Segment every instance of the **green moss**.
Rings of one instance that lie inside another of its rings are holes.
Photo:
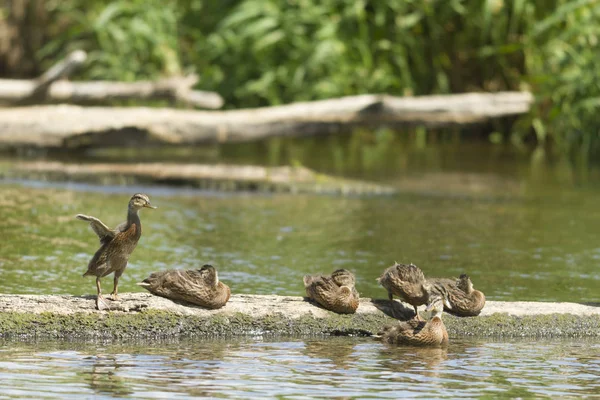
[[[570,314],[557,314],[526,316],[511,316],[507,314],[494,314],[489,316],[481,317],[460,318],[451,316],[443,317],[450,336],[473,336],[492,337],[496,336],[507,337],[569,337],[600,336],[600,316],[596,315],[581,316]]]
[[[75,338],[104,338],[224,336],[261,335],[286,336],[335,335],[367,335],[375,333],[384,326],[395,321],[382,313],[368,314],[342,315],[332,313],[326,318],[316,318],[311,315],[304,315],[299,318],[294,319],[282,314],[273,314],[257,317],[239,313],[229,315],[217,314],[207,317],[188,315],[180,315],[166,311],[147,310],[137,313],[79,313],[68,315],[45,313],[38,314],[9,312],[0,314],[0,336]],[[600,336],[600,316],[582,316],[559,314],[519,317],[502,314],[495,314],[490,316],[465,318],[445,316],[444,320],[451,337],[471,336],[482,337],[567,337]]]

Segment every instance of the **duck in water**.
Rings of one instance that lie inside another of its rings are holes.
[[[174,300],[183,301],[211,309],[216,309],[225,305],[229,299],[231,293],[230,288],[219,280],[216,269],[211,265],[206,264],[200,270],[170,270],[153,273],[143,281],[137,284],[156,295]]]
[[[127,221],[119,225],[114,229],[108,228],[105,224],[95,217],[79,214],[75,218],[89,222],[91,227],[100,239],[100,247],[88,264],[88,269],[82,276],[96,276],[96,284],[97,290],[96,307],[100,310],[101,303],[109,308],[102,296],[100,279],[114,272],[114,288],[111,294],[113,300],[117,300],[118,292],[118,282],[127,265],[129,257],[135,248],[142,234],[141,222],[138,213],[142,208],[156,209],[151,204],[147,195],[138,193],[133,195],[130,200],[128,206]]]
[[[438,295],[432,295],[428,303],[427,310],[431,312],[431,317],[428,321],[424,321],[413,319],[384,327],[382,331],[377,334],[376,337],[387,343],[416,346],[446,346],[448,343],[448,334],[445,326],[442,320],[443,306],[443,298]]]

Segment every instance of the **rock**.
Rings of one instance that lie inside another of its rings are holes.
[[[346,335],[372,335],[383,326],[393,322],[388,300],[362,298],[356,314],[339,315],[319,307],[301,297],[268,295],[233,295],[225,307],[217,310],[207,310],[197,306],[182,304],[146,293],[121,293],[119,301],[106,300],[112,309],[98,312],[95,308],[95,296],[45,295],[0,295],[0,337],[16,337],[92,338],[233,336]],[[500,302],[488,301],[480,316],[465,318],[443,315],[451,339],[465,336],[488,337],[578,337],[589,336],[600,337],[600,305],[587,305],[572,303]],[[411,308],[396,301],[394,306],[397,315],[411,318]]]

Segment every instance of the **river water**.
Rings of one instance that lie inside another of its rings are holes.
[[[0,398],[188,398],[192,397],[219,398],[489,398],[573,397],[600,395],[600,343],[585,340],[571,341],[556,340],[548,341],[530,340],[503,342],[488,340],[469,341],[453,340],[448,349],[425,349],[388,346],[364,338],[290,339],[279,341],[254,338],[242,340],[238,339],[140,343],[74,343],[40,342],[36,343],[0,342],[0,380],[2,387]]]
[[[0,182],[0,293],[94,294],[94,279],[81,277],[99,243],[87,225],[73,218],[78,213],[94,215],[113,227],[124,220],[127,201],[133,192],[147,192],[157,210],[142,210],[143,235],[120,282],[120,292],[144,291],[134,284],[155,271],[167,268],[195,268],[207,262],[217,266],[220,278],[236,293],[303,295],[302,275],[347,267],[357,275],[357,290],[365,297],[385,298],[386,293],[374,280],[393,261],[417,263],[428,276],[457,276],[465,271],[490,300],[518,300],[600,302],[600,180],[594,168],[582,172],[563,162],[516,155],[512,151],[511,150],[455,148],[388,155],[360,165],[319,161],[312,166],[331,173],[371,179],[400,188],[400,195],[340,197],[335,196],[205,192],[185,188],[94,186],[73,183]],[[275,339],[255,338],[161,342],[21,342],[11,339],[0,343],[0,398],[256,397],[275,398],[339,397],[507,397],[600,395],[600,340],[502,340],[452,338],[448,350],[423,350],[382,345],[368,338],[297,338]],[[105,293],[113,289],[111,279],[104,279]]]

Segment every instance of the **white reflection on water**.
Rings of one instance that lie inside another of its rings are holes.
[[[332,397],[428,398],[471,397],[591,396],[600,394],[600,340],[512,341],[508,342],[454,341],[448,349],[417,349],[383,345],[366,338],[318,338],[281,341],[245,340],[205,340],[164,342],[114,343],[72,343],[58,342],[24,343],[9,341],[0,344],[0,381],[3,389],[0,398],[17,397],[50,398],[81,398],[93,396],[100,398],[138,397],[143,398],[236,397],[287,398]]]

